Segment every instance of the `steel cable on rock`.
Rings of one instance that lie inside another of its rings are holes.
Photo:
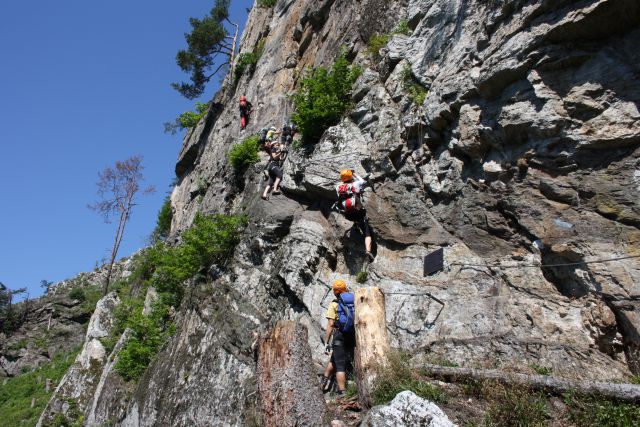
[[[605,263],[623,260],[627,259],[640,258],[640,255],[632,255],[628,256],[605,259],[601,259],[569,263],[547,264],[520,264],[512,265],[490,264],[479,264],[457,263],[459,262],[450,263],[449,266],[485,267],[489,268],[493,267],[498,268],[547,268],[556,267],[575,266],[589,264]]]

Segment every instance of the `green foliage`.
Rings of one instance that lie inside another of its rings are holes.
[[[255,51],[258,58],[259,59],[262,55],[263,54],[266,42],[266,37],[261,37],[258,42],[256,46],[256,51]]]
[[[174,333],[174,326],[169,315],[169,306],[161,300],[157,301],[149,315],[143,315],[142,311],[144,303],[143,299],[138,298],[125,301],[119,308],[117,315],[118,322],[130,329],[130,337],[126,344],[119,353],[117,362],[115,366],[116,371],[127,381],[138,379],[144,372],[163,344]]]
[[[392,34],[410,35],[412,31],[411,30],[406,19],[402,19],[397,25],[394,30]]]
[[[293,96],[296,111],[291,118],[297,125],[302,135],[303,143],[314,143],[319,140],[326,129],[338,123],[342,115],[351,105],[351,89],[353,84],[362,71],[359,67],[350,65],[345,56],[340,55],[330,70],[323,67],[318,67],[311,71],[307,70],[307,75],[303,77],[300,87]]]
[[[632,384],[640,385],[640,375],[636,375],[632,376],[629,382]]]
[[[387,34],[375,34],[370,37],[368,44],[368,51],[374,61],[379,62],[381,59],[380,54],[380,50],[387,44],[391,37],[391,35]]]
[[[377,405],[386,403],[392,400],[399,392],[408,390],[423,398],[437,402],[443,403],[447,401],[448,397],[440,387],[431,384],[427,381],[419,377],[411,368],[405,355],[397,353],[391,353],[388,358],[388,364],[382,369],[372,392],[372,404]]]
[[[541,393],[534,393],[524,387],[518,386],[507,386],[493,382],[487,382],[482,385],[483,397],[487,400],[489,407],[484,420],[484,425],[488,427],[499,426],[534,427],[541,426],[547,426],[549,423],[549,414],[545,395]]]
[[[269,8],[275,6],[275,5],[277,2],[277,0],[257,0],[257,3],[258,7],[265,8]]]
[[[245,72],[253,73],[259,57],[256,53],[252,52],[247,52],[239,55],[238,60],[235,67],[234,74],[234,84],[238,84],[237,83]]]
[[[34,426],[51,396],[52,392],[46,393],[45,388],[45,379],[50,378],[54,384],[58,383],[74,360],[78,350],[65,354],[57,354],[52,361],[31,372],[7,379],[6,385],[0,382],[0,424],[10,426]],[[32,399],[35,399],[35,406],[31,408]]]
[[[552,369],[535,364],[530,364],[529,367],[538,374],[541,375],[549,375],[552,373]]]
[[[68,296],[69,298],[74,300],[85,301],[86,299],[85,293],[81,287],[75,287],[69,292]]]
[[[578,396],[573,393],[567,393],[563,396],[569,410],[569,419],[577,425],[587,427],[630,427],[640,425],[640,406],[632,404],[617,402],[605,399],[600,399],[594,396]]]
[[[173,122],[168,122],[164,123],[165,133],[175,134],[178,130],[182,130],[195,127],[206,114],[209,107],[209,103],[204,103],[196,102],[195,109],[197,111],[188,111],[183,113]]]
[[[122,286],[120,291],[123,301],[116,313],[116,324],[111,336],[103,342],[108,349],[112,349],[120,335],[127,329],[131,329],[131,336],[119,353],[119,357],[114,369],[127,381],[138,380],[162,346],[175,330],[171,313],[182,301],[184,281],[196,276],[214,262],[222,264],[228,258],[238,242],[248,219],[243,216],[227,216],[223,215],[205,216],[197,213],[192,227],[182,233],[182,244],[176,247],[172,247],[160,241],[148,248],[134,260],[135,266],[134,271],[130,277],[130,284],[136,283],[142,286],[136,296],[131,296],[131,286]],[[159,292],[159,298],[148,315],[141,314],[144,304],[145,291],[147,287],[153,287]]]
[[[368,278],[368,274],[367,271],[361,271],[357,274],[356,278],[356,282],[361,284],[366,282]]]
[[[229,55],[231,47],[225,38],[229,35],[223,24],[229,15],[228,11],[230,0],[216,0],[215,4],[208,15],[202,19],[190,18],[191,32],[185,35],[188,46],[186,50],[180,50],[176,56],[176,62],[183,71],[190,73],[191,83],[172,83],[172,87],[177,90],[188,99],[194,99],[203,94],[206,85],[221,67],[216,61],[216,55]],[[217,69],[213,69],[217,65]]]
[[[402,71],[401,77],[404,91],[409,97],[413,103],[419,106],[423,104],[425,99],[428,92],[426,88],[419,83],[412,73],[411,66],[407,64]]]
[[[156,221],[156,225],[152,234],[152,241],[157,242],[157,241],[166,239],[168,236],[170,231],[172,219],[172,213],[170,195],[167,195],[160,210]]]
[[[259,135],[253,135],[253,136],[246,138],[242,143],[233,145],[227,154],[230,162],[236,171],[241,174],[245,172],[247,168],[259,161],[258,151],[259,152]]]

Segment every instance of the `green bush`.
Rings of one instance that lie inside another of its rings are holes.
[[[411,30],[406,19],[402,19],[397,25],[394,30],[392,34],[410,35],[412,31]]]
[[[356,277],[356,282],[362,284],[366,282],[368,278],[368,272],[366,271],[359,271]]]
[[[265,8],[269,8],[275,6],[275,5],[277,2],[277,0],[258,0],[257,3],[258,7]]]
[[[245,139],[242,143],[233,145],[228,153],[229,160],[235,170],[241,174],[245,172],[247,168],[256,163],[260,160],[258,155],[259,149],[259,135],[255,135]]]
[[[350,66],[344,55],[340,55],[330,70],[323,67],[318,67],[311,71],[303,78],[299,88],[293,96],[296,111],[292,116],[292,120],[296,123],[302,135],[304,144],[318,142],[324,131],[331,126],[337,125],[342,115],[351,105],[351,88],[362,70],[356,66]]]
[[[221,215],[205,216],[197,213],[192,227],[182,233],[182,243],[176,247],[172,247],[160,241],[135,258],[134,271],[130,277],[130,286],[123,286],[120,291],[123,301],[116,313],[116,324],[110,337],[103,342],[108,349],[112,349],[121,334],[128,328],[132,331],[131,336],[119,353],[115,369],[127,381],[138,380],[162,346],[173,333],[175,328],[170,312],[180,305],[184,291],[183,287],[186,280],[194,277],[213,263],[224,263],[237,244],[247,223],[246,217]],[[146,289],[153,286],[159,294],[159,299],[155,302],[149,315],[142,315]],[[138,290],[135,296],[131,296],[133,283],[137,283]]]
[[[373,61],[379,62],[381,59],[380,54],[380,50],[387,44],[391,37],[391,35],[387,34],[375,34],[370,37],[368,44],[368,51],[372,57]]]
[[[206,114],[209,107],[209,103],[204,103],[196,102],[195,109],[197,111],[188,111],[181,114],[174,122],[170,122],[164,123],[165,131],[167,133],[175,134],[178,130],[182,130],[192,128],[196,126],[199,122]]]
[[[85,293],[84,293],[83,289],[79,287],[72,288],[68,295],[69,298],[74,300],[85,301],[86,299]]]
[[[159,240],[163,240],[167,238],[169,234],[171,226],[172,218],[172,213],[170,195],[167,195],[159,212],[156,222],[156,226],[152,234],[152,240],[155,242]]]
[[[61,379],[75,359],[78,349],[70,353],[56,355],[52,361],[31,372],[7,379],[5,383],[0,381],[0,424],[9,426],[36,425],[40,415],[50,398],[53,391],[46,393],[44,381],[47,377],[57,384]],[[35,406],[31,407],[32,399],[35,399]]]
[[[388,364],[382,369],[373,389],[372,396],[372,404],[377,405],[384,404],[392,400],[399,392],[408,390],[423,398],[441,403],[447,402],[448,397],[444,391],[439,387],[431,384],[427,381],[421,378],[412,370],[405,354],[393,352],[388,357]]]
[[[419,83],[412,73],[411,66],[407,64],[402,70],[401,78],[403,86],[403,89],[413,103],[419,106],[423,104],[425,99],[428,92],[426,88]]]
[[[257,54],[253,52],[249,52],[247,53],[241,53],[238,58],[238,62],[236,64],[234,72],[234,84],[238,84],[237,83],[245,72],[246,71],[250,73],[254,71],[256,65],[259,58]]]

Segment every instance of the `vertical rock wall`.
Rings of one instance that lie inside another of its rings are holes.
[[[178,331],[147,372],[128,403],[111,419],[121,425],[242,425],[255,414],[255,366],[250,345],[259,331],[281,319],[293,319],[307,326],[315,363],[325,363],[321,341],[332,280],[345,278],[353,288],[364,257],[363,239],[346,220],[329,212],[335,176],[341,167],[354,166],[359,173],[371,173],[377,191],[367,194],[366,204],[377,242],[377,256],[364,286],[378,286],[386,295],[388,328],[393,345],[412,351],[416,358],[445,358],[464,366],[486,366],[525,369],[533,363],[551,368],[555,374],[598,380],[623,380],[638,370],[640,265],[640,250],[640,182],[639,43],[640,4],[633,0],[545,1],[505,0],[339,1],[281,0],[272,9],[253,8],[242,40],[241,52],[252,51],[262,39],[266,46],[254,72],[216,95],[209,115],[187,135],[176,168],[179,181],[172,195],[174,237],[189,226],[196,213],[247,213],[251,223],[225,270],[209,283],[192,288],[179,316]],[[231,146],[266,125],[278,125],[293,112],[289,97],[306,66],[330,65],[341,47],[364,70],[354,88],[355,107],[312,148],[293,152],[285,165],[284,194],[260,201],[261,164],[249,169],[243,177],[236,176],[225,156]],[[373,32],[389,33],[401,18],[408,22],[410,35],[394,35],[374,63],[366,49],[366,41]],[[443,246],[445,269],[427,278],[422,276],[422,257]],[[244,93],[256,107],[251,123],[243,133],[239,127],[236,99]],[[424,103],[415,106],[406,90],[408,69],[427,92]],[[618,257],[615,262],[589,263]]]

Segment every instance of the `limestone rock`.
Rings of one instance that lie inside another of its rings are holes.
[[[413,392],[408,391],[404,391],[397,394],[395,398],[387,405],[372,408],[363,420],[362,425],[369,427],[407,427],[421,425],[419,426],[438,427],[453,427],[455,426],[438,406],[434,403],[416,396]]]

